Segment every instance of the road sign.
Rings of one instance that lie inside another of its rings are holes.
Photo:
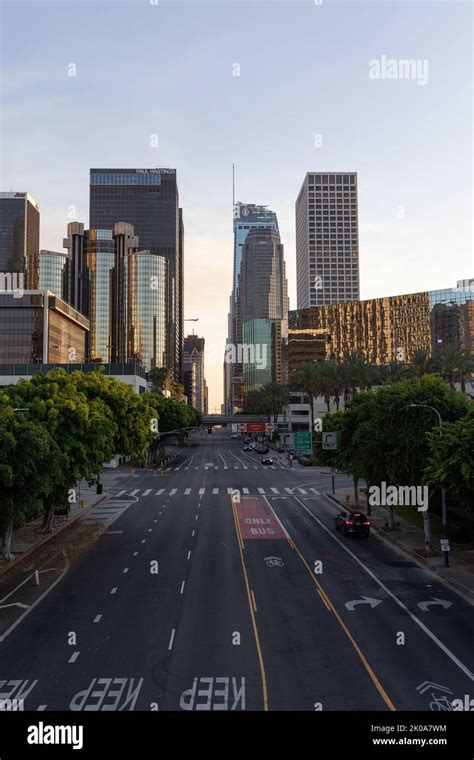
[[[340,432],[322,432],[322,450],[336,450],[339,448],[340,438]]]
[[[448,552],[450,551],[449,539],[440,539],[441,551]]]
[[[295,450],[312,451],[312,435],[310,431],[296,431],[294,434],[294,446]]]
[[[263,422],[261,423],[247,423],[246,427],[246,431],[248,432],[259,433],[264,433],[266,428],[265,427],[265,423]]]
[[[273,432],[275,427],[273,423],[269,422],[270,423],[265,423],[265,431],[268,432]]]
[[[280,450],[284,451],[294,449],[294,433],[280,433]]]

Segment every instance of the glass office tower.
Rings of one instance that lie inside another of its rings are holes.
[[[39,207],[35,200],[27,192],[1,192],[0,197],[0,273],[21,273],[25,274],[28,269],[28,281],[24,283],[24,287],[38,288],[39,279],[38,264],[40,218]]]
[[[39,254],[39,290],[48,290],[56,294],[61,298],[65,298],[67,293],[67,283],[68,263],[69,257],[67,253],[42,249]]]
[[[175,379],[179,379],[181,371],[183,330],[183,265],[184,229],[175,169],[160,168],[144,169],[90,169],[90,227],[113,230],[116,221],[124,221],[132,225],[143,249],[149,250],[150,254],[167,259],[166,304],[166,328],[167,332],[165,365],[170,369]],[[142,324],[147,334],[153,331],[153,324],[148,325]]]
[[[101,362],[108,363],[112,361],[112,276],[115,263],[115,243],[113,232],[109,230],[92,229],[85,231],[84,242],[84,259],[88,277],[88,315],[90,322],[89,361],[94,362]]]
[[[122,291],[124,302],[124,314],[126,322],[123,328],[126,332],[128,359],[140,361],[147,370],[166,366],[167,353],[166,348],[167,329],[166,317],[167,313],[166,302],[168,260],[147,250],[141,250],[126,254],[122,274]]]

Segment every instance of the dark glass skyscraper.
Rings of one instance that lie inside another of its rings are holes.
[[[154,168],[150,169],[90,169],[90,228],[113,229],[116,222],[123,221],[133,225],[140,242],[141,248],[149,250],[151,254],[164,257],[167,261],[166,302],[167,348],[166,363],[176,380],[180,378],[181,371],[183,328],[183,251],[184,240],[182,214],[179,204],[176,169]]]
[[[26,192],[1,192],[0,197],[0,273],[25,273],[28,268],[28,286],[32,288],[38,288],[39,278],[38,258],[39,254],[39,232],[40,218],[39,207],[35,200]]]

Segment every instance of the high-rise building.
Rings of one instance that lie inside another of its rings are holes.
[[[306,174],[296,202],[296,254],[297,276],[297,309],[351,301],[359,299],[358,194],[357,173],[339,172],[311,173]]]
[[[151,169],[90,169],[90,227],[113,230],[117,220],[124,220],[133,226],[143,248],[149,251],[151,255],[161,256],[167,260],[166,305],[166,364],[175,380],[180,378],[182,355],[183,321],[183,284],[184,230],[175,169],[155,168]],[[153,324],[143,328],[153,331]]]
[[[39,251],[40,216],[39,207],[35,200],[27,192],[1,192],[0,197],[0,273],[12,275],[22,275],[24,279],[23,286],[37,288],[39,283],[38,259]]]
[[[243,249],[249,230],[258,229],[269,231],[278,231],[278,222],[276,214],[266,206],[237,202],[234,206],[233,230],[234,236],[233,283],[229,312],[227,344],[234,348],[232,352],[226,352],[226,359],[224,363],[224,401],[227,413],[231,413],[242,407],[243,393],[243,379],[241,363],[229,362],[229,356],[239,356],[238,342],[239,344],[238,334],[241,330],[237,310],[238,285],[243,253]]]
[[[67,253],[42,249],[39,253],[39,290],[48,290],[54,293],[61,298],[65,298],[68,291],[67,280],[69,257]]]
[[[303,363],[328,360],[342,361],[347,353],[355,351],[361,352],[369,363],[376,365],[387,364],[395,360],[409,362],[414,352],[421,349],[431,354],[444,345],[454,345],[474,355],[474,286],[461,286],[453,288],[315,307],[289,312],[288,347],[290,377]]]
[[[10,294],[0,294],[0,365],[14,364],[59,363],[80,363],[86,360],[86,338],[89,327],[88,319],[58,296],[46,290],[25,290],[20,299]]]
[[[206,414],[208,410],[207,405],[208,396],[205,375],[205,366],[204,357],[205,339],[194,335],[189,335],[184,338],[183,355],[183,382],[187,398],[189,404],[197,409],[202,414]]]
[[[124,306],[122,330],[126,337],[126,361],[137,360],[148,370],[166,366],[166,296],[168,259],[145,250],[130,251],[125,257],[123,263],[121,298]]]
[[[235,376],[242,376],[242,395],[265,384],[267,375],[274,381],[281,383],[283,379],[281,359],[282,343],[287,334],[288,298],[284,251],[278,230],[255,228],[248,232],[242,251],[242,257],[238,282],[235,308],[236,338],[237,345],[243,346],[242,361],[235,364]],[[257,367],[263,361],[259,355],[264,347],[266,352],[265,369]],[[242,406],[243,397],[236,397],[237,406]],[[241,390],[236,388],[235,393]]]
[[[112,363],[113,344],[112,339],[113,280],[113,275],[115,263],[115,240],[112,230],[89,229],[84,232],[84,260],[87,276],[87,315],[90,321],[88,355],[90,362]]]

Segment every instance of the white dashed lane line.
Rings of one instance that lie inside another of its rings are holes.
[[[115,594],[117,592],[118,588],[119,587],[113,587],[110,592],[111,594]]]
[[[93,622],[96,623],[100,622],[101,618],[102,618],[102,614],[98,614],[94,619]]]
[[[185,581],[182,581],[180,592],[180,594],[183,594],[184,589],[185,585]]]
[[[173,627],[171,634],[169,643],[168,650],[171,650],[173,646],[173,643],[175,634],[175,630]]]
[[[74,663],[77,659],[80,653],[79,651],[75,651],[70,658],[68,662],[70,663]]]

